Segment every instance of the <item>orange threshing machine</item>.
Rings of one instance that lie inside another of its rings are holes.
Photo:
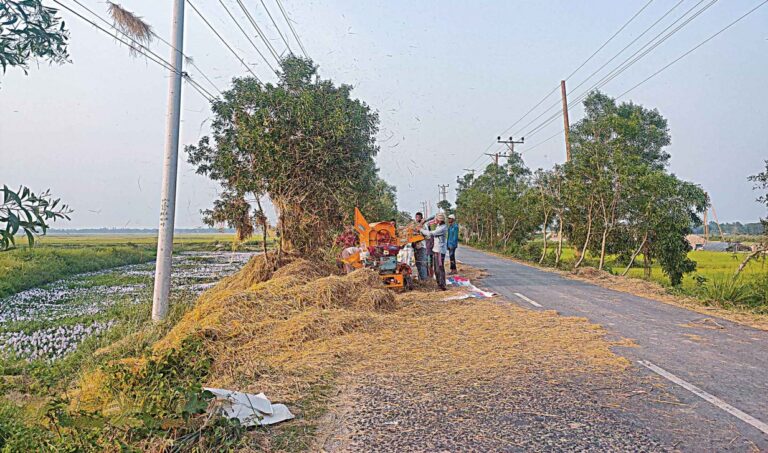
[[[382,221],[369,224],[357,207],[355,210],[354,228],[359,237],[360,251],[343,260],[346,263],[355,268],[371,268],[379,273],[383,282],[387,287],[412,289],[413,283],[411,266],[407,263],[398,261],[398,254],[402,248],[411,243],[420,241],[425,238],[412,228],[403,228],[398,232],[395,222],[391,221]]]

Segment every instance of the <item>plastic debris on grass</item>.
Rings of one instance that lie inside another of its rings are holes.
[[[449,296],[443,299],[444,301],[457,300],[461,300],[471,298],[490,298],[496,296],[496,293],[482,290],[472,284],[469,279],[461,276],[449,276],[446,280],[448,286],[463,288],[467,290],[463,293],[456,295]]]
[[[288,408],[288,407],[282,404],[272,404],[264,393],[254,394],[216,388],[204,388],[204,390],[211,392],[214,396],[216,400],[215,409],[222,415],[232,419],[238,419],[241,425],[247,427],[259,425],[264,426],[274,424],[295,418]]]

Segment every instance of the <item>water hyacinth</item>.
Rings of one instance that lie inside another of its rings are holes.
[[[12,355],[32,360],[36,359],[55,360],[75,350],[85,338],[106,331],[115,324],[115,320],[101,321],[88,324],[74,322],[76,318],[95,315],[103,312],[118,302],[128,300],[137,304],[152,297],[150,292],[154,275],[154,263],[144,263],[84,274],[55,282],[44,287],[27,290],[0,300],[0,355]],[[200,293],[212,286],[221,278],[238,270],[252,257],[254,253],[200,252],[185,252],[173,256],[173,290]],[[26,334],[23,329],[2,331],[8,323],[41,322],[60,322],[71,318],[71,325],[47,327]],[[133,277],[134,283],[120,285],[93,285],[91,279],[101,276]],[[145,281],[140,283],[134,281],[143,277]]]
[[[96,322],[89,325],[80,324],[54,327],[38,330],[28,334],[20,331],[0,333],[0,342],[3,346],[2,350],[4,355],[12,355],[30,360],[42,359],[51,361],[60,358],[76,349],[80,342],[89,336],[103,332],[112,327],[116,322],[111,320],[104,322]]]

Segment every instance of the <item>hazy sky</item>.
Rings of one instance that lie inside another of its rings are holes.
[[[377,159],[384,178],[397,186],[400,209],[415,211],[423,200],[436,201],[439,183],[449,183],[452,199],[456,176],[471,165],[481,169],[489,158],[478,158],[494,140],[618,30],[648,0],[474,1],[311,1],[283,0],[311,57],[320,65],[321,76],[356,86],[353,93],[381,114],[381,153]],[[168,72],[148,61],[129,57],[125,47],[63,10],[71,35],[71,65],[32,67],[27,77],[19,69],[9,69],[0,82],[0,183],[50,189],[76,209],[72,221],[59,227],[153,227],[157,225]],[[671,170],[682,178],[700,183],[710,194],[721,221],[754,221],[765,214],[746,180],[768,157],[768,4],[624,98],[659,110],[669,121],[672,137]],[[620,94],[759,3],[755,0],[722,0],[602,89],[611,96]],[[246,72],[188,7],[185,50],[222,90],[231,78]],[[181,153],[176,226],[187,227],[201,225],[199,210],[210,206],[219,187],[194,173]],[[567,82],[573,88],[670,9],[678,0],[654,0],[641,15]],[[275,80],[216,0],[196,0],[196,4],[264,79]],[[548,167],[565,159],[562,135],[529,151],[525,151],[563,128],[560,118],[518,146],[529,168]],[[186,85],[183,100],[182,144],[193,143],[208,131],[210,112],[204,99]],[[122,0],[123,6],[143,16],[164,37],[170,36],[171,1]],[[699,0],[683,0],[674,12],[595,77],[596,81]],[[244,0],[280,51],[284,47],[258,0]],[[105,3],[94,0],[80,0],[105,16]],[[245,27],[249,26],[233,0],[225,0]],[[274,0],[264,0],[277,20],[281,19]],[[157,42],[153,48],[166,58],[170,50]],[[571,111],[572,123],[582,117],[581,105]],[[520,135],[532,129],[517,130],[528,118],[510,132]],[[574,100],[588,84],[570,95]],[[558,102],[555,94],[543,106]]]

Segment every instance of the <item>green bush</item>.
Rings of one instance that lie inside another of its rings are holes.
[[[750,285],[744,282],[739,278],[721,276],[705,281],[700,285],[702,294],[706,299],[723,303],[729,303],[735,305],[750,305],[754,298],[754,294]]]

